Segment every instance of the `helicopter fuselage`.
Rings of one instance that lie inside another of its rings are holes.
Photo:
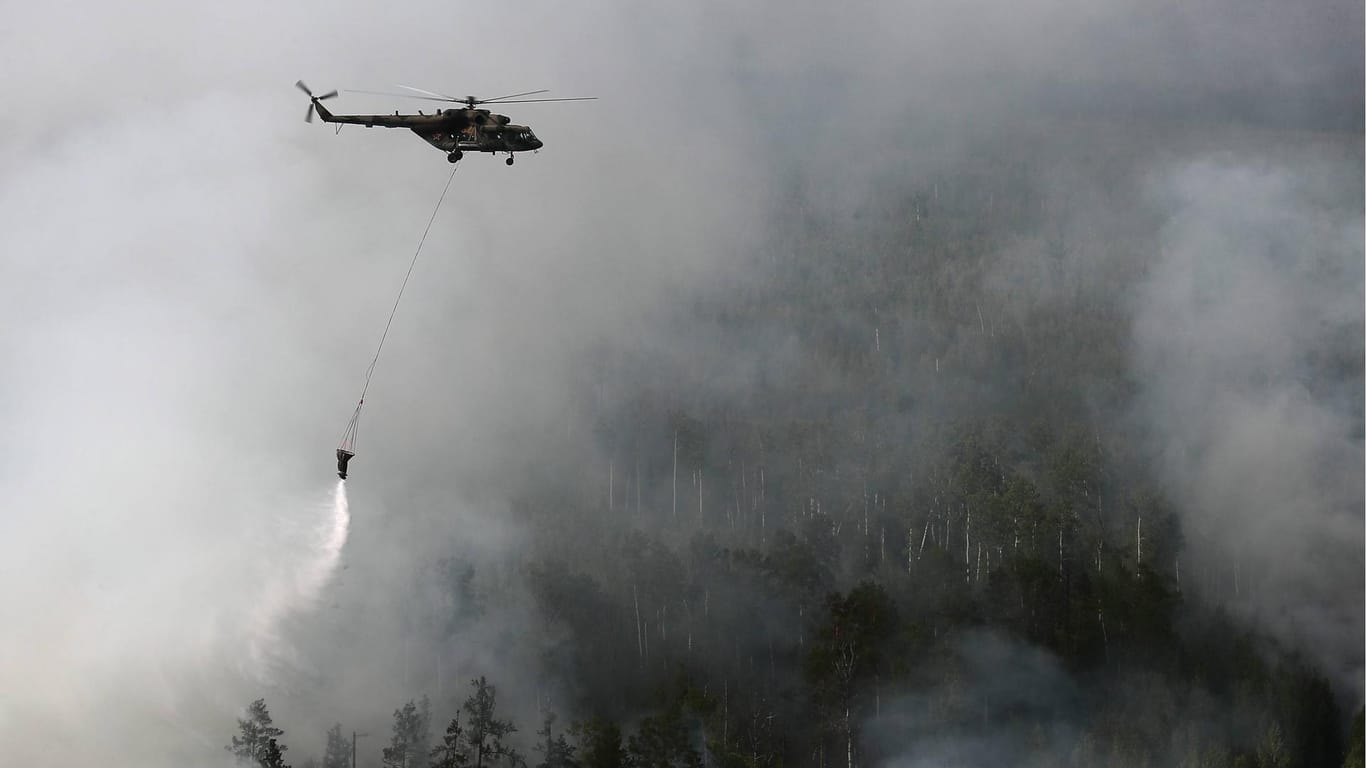
[[[439,110],[433,114],[351,115],[334,115],[315,99],[314,105],[321,120],[328,123],[361,125],[367,127],[407,128],[436,148],[456,159],[465,151],[496,153],[509,153],[538,150],[544,145],[528,126],[511,124],[509,118],[486,109],[468,108]]]

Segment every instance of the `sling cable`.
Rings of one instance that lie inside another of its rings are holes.
[[[357,405],[348,422],[336,452],[338,476],[343,480],[347,479],[349,461],[355,456],[359,420],[367,391],[384,344],[405,289],[429,232],[452,182],[457,166],[454,166],[415,251],[392,308],[374,356],[365,373],[364,385]]]

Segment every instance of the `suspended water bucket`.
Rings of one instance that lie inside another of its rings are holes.
[[[338,477],[344,480],[347,478],[347,466],[350,460],[355,454],[351,451],[339,447],[336,451]]]
[[[363,401],[362,399],[356,407],[344,433],[340,444],[336,451],[338,477],[345,480],[348,472],[347,466],[349,462],[355,455],[355,445],[358,432],[358,423]]]

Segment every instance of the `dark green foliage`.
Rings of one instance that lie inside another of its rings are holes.
[[[642,720],[635,734],[630,737],[628,750],[633,768],[701,768],[701,754],[695,749],[696,739],[692,735],[680,708],[674,707],[664,712]]]
[[[482,676],[471,681],[473,691],[462,707],[467,717],[464,735],[470,765],[479,768],[496,765],[518,766],[523,763],[521,756],[505,739],[517,730],[510,721],[498,719],[496,715],[496,688]]]
[[[290,768],[283,760],[282,752],[287,748],[282,746],[277,743],[276,739],[270,738],[266,744],[260,763],[263,768]]]
[[[831,573],[832,545],[828,532],[829,522],[818,515],[807,522],[804,531],[807,535],[800,538],[785,530],[776,531],[769,554],[760,560],[760,567],[772,578],[784,587],[807,597],[814,598],[828,588],[833,580]]]
[[[509,721],[498,719],[496,715],[496,687],[482,677],[471,681],[472,692],[446,728],[442,741],[429,752],[431,768],[462,768],[466,766],[523,766],[524,762],[520,754],[504,740],[517,729]],[[551,745],[550,757],[557,761],[549,765],[573,768],[572,751],[562,738],[555,740],[548,734],[551,723],[547,721],[545,737]],[[465,715],[465,723],[461,722],[461,713]],[[562,746],[568,751],[558,751]]]
[[[1267,725],[1257,746],[1256,753],[1256,763],[1259,768],[1287,768],[1290,764],[1290,757],[1287,752],[1284,735],[1279,724],[1273,721]]]
[[[886,646],[897,626],[897,612],[886,592],[880,585],[865,580],[846,595],[832,594],[826,597],[825,617],[819,628],[807,661],[807,675],[815,701],[821,731],[834,737],[834,742],[850,755],[859,751],[855,745],[866,708],[855,701],[856,694],[868,681],[886,673]]]
[[[629,755],[623,746],[621,730],[616,723],[601,717],[594,717],[586,721],[577,723],[572,730],[579,759],[579,764],[584,768],[624,768],[629,765]]]
[[[1364,744],[1364,734],[1366,730],[1364,726],[1364,715],[1361,709],[1353,719],[1346,757],[1342,764],[1343,768],[1363,768],[1366,764],[1366,744]]]
[[[578,684],[586,700],[611,705],[619,703],[622,687],[631,680],[637,653],[634,635],[623,631],[631,622],[631,602],[611,599],[592,577],[571,571],[560,561],[551,560],[528,569],[528,585],[548,626],[567,630],[567,635],[554,635],[561,640],[546,649],[544,656],[547,673]]]
[[[430,768],[463,768],[471,764],[468,749],[468,745],[464,735],[464,730],[459,721],[458,711],[447,727],[441,743],[434,747],[430,754]]]
[[[819,698],[833,693],[842,700],[847,697],[854,687],[877,673],[884,662],[885,645],[897,626],[896,610],[884,588],[876,583],[864,581],[844,596],[833,594],[826,597],[825,617],[819,628],[808,659],[808,675]]]
[[[537,732],[539,739],[535,750],[542,754],[542,759],[536,764],[536,768],[578,768],[579,763],[574,759],[575,746],[570,744],[563,733],[556,735],[553,728],[556,717],[552,713],[546,715],[542,729]]]
[[[395,712],[390,745],[382,750],[382,763],[385,768],[411,768],[425,764],[428,756],[430,709],[428,699],[424,696],[420,705],[411,700]]]
[[[277,739],[283,735],[283,730],[273,726],[272,719],[263,699],[256,699],[248,708],[246,718],[237,720],[240,734],[232,737],[230,745],[224,748],[232,753],[240,764],[259,766],[266,768],[288,768],[283,761],[282,753],[288,748],[278,743]]]

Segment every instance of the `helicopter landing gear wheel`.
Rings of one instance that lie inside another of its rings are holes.
[[[447,158],[449,163],[457,163],[462,157],[462,151],[457,149],[448,154]]]
[[[511,166],[514,164],[514,157],[510,156],[506,159],[506,165]]]

